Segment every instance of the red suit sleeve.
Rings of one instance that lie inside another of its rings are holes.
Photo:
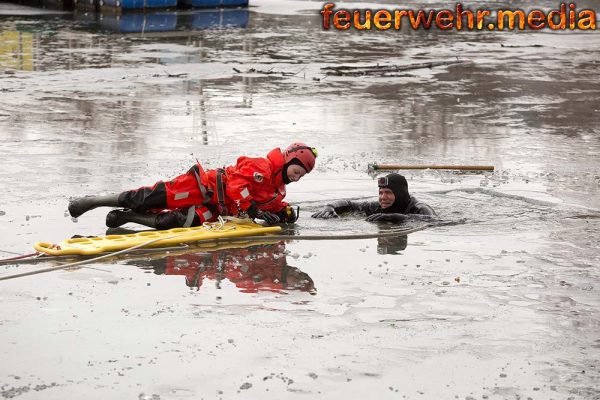
[[[267,204],[259,207],[259,208],[264,210],[267,211],[275,212],[275,213],[279,212],[289,205],[287,202],[283,201],[284,197],[284,195],[279,194],[274,200]]]
[[[226,195],[237,204],[241,210],[246,211],[250,206],[256,195],[256,191],[267,190],[270,185],[271,169],[270,163],[266,159],[258,158],[241,157],[237,160],[237,164],[231,169],[227,171],[228,178],[226,188]]]

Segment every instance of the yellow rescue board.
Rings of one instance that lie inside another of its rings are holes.
[[[238,222],[228,221],[223,224],[216,223],[203,226],[184,228],[176,228],[168,230],[147,231],[130,234],[100,236],[96,237],[67,239],[57,244],[53,244],[45,242],[38,242],[33,245],[36,250],[53,256],[66,255],[91,255],[118,251],[128,249],[152,241],[147,247],[162,247],[200,241],[208,241],[228,238],[263,235],[280,231],[282,227],[276,226],[265,227],[250,221]]]

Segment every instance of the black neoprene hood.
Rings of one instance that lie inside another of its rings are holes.
[[[410,199],[410,195],[408,189],[408,184],[404,176],[396,173],[390,173],[378,182],[379,188],[388,188],[394,193],[395,199],[394,203],[389,208],[382,209],[384,213],[404,213],[409,205]]]

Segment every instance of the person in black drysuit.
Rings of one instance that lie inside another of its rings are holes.
[[[392,173],[378,179],[379,195],[379,201],[365,201],[337,200],[325,206],[322,210],[312,214],[313,218],[337,218],[339,213],[351,211],[365,212],[367,221],[385,221],[397,223],[401,223],[407,219],[407,215],[417,215],[429,218],[436,216],[435,211],[427,204],[418,200],[409,194],[408,188],[408,184],[404,176],[394,173]]]

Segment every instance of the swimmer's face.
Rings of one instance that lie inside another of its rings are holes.
[[[379,202],[380,206],[384,209],[391,207],[392,205],[395,201],[395,196],[392,190],[388,188],[380,188],[379,191]]]

